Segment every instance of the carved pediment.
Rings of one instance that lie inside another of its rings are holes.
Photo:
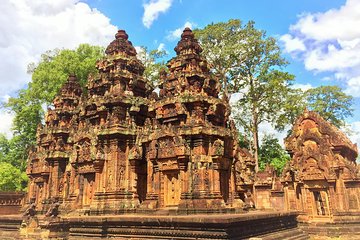
[[[326,179],[325,172],[324,170],[320,168],[317,160],[313,158],[308,158],[310,159],[305,160],[304,165],[302,169],[301,176],[300,178],[303,180],[319,180]]]

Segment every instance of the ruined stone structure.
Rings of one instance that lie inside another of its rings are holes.
[[[297,120],[292,130],[292,134],[285,141],[286,148],[292,158],[284,170],[282,178],[285,194],[285,201],[289,210],[299,210],[304,214],[300,217],[305,221],[318,221],[335,222],[340,220],[343,216],[359,215],[360,211],[360,173],[359,168],[356,163],[356,158],[358,154],[357,148],[341,131],[318,115],[317,113],[306,110]]]
[[[267,165],[264,170],[256,173],[255,177],[254,190],[255,200],[255,205],[257,209],[278,210],[278,211],[285,210],[286,208],[284,200],[284,191],[283,186],[278,176],[276,176],[276,171],[271,165]]]
[[[25,193],[23,192],[0,192],[0,215],[5,215],[18,214],[23,204],[24,197]]]
[[[280,181],[271,167],[255,174],[255,162],[248,150],[240,148],[237,142],[237,131],[233,121],[229,120],[230,110],[228,99],[219,97],[220,83],[213,75],[204,57],[200,55],[202,50],[190,28],[185,28],[175,49],[177,55],[167,63],[168,70],[160,73],[159,95],[143,76],[144,66],[136,57],[136,52],[125,31],[119,30],[105,52],[106,56],[97,62],[98,73],[90,76],[84,93],[75,76],[70,76],[46,113],[44,125],[39,125],[37,132],[37,145],[29,153],[27,172],[29,179],[28,194],[23,216],[5,218],[0,216],[0,235],[2,226],[13,231],[23,218],[22,232],[27,236],[31,233],[62,239],[90,239],[106,237],[148,239],[240,239],[264,235],[266,239],[307,239],[307,235],[297,228],[297,219],[305,224],[311,221],[344,222],[351,218],[353,224],[360,226],[360,204],[360,172],[356,164],[357,148],[339,130],[315,113],[306,111],[295,123],[291,136],[286,139],[286,147],[292,158],[284,171]],[[257,212],[249,215],[239,214],[245,209],[274,209],[277,212]]]
[[[56,204],[61,215],[73,211],[96,214],[174,209],[185,212],[196,212],[200,211],[213,212],[241,209],[247,197],[251,196],[254,179],[254,160],[247,151],[238,147],[235,138],[236,131],[233,122],[229,121],[230,108],[228,101],[218,97],[220,85],[217,79],[211,74],[207,62],[199,55],[202,50],[190,29],[186,28],[175,50],[177,55],[167,63],[168,70],[160,73],[160,87],[159,96],[154,92],[147,80],[143,78],[144,66],[136,57],[136,52],[124,30],[119,30],[114,41],[106,48],[106,57],[97,62],[98,73],[93,76],[89,76],[86,94],[82,94],[81,88],[75,76],[70,76],[54,101],[54,109],[48,109],[45,119],[45,125],[37,128],[37,147],[30,152],[27,170],[30,179],[27,203],[36,205],[36,211],[46,213]]]

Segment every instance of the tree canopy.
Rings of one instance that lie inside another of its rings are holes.
[[[345,118],[353,116],[353,110],[352,106],[353,102],[353,98],[342,91],[340,87],[336,86],[320,86],[320,87],[308,89],[305,93],[306,103],[308,109],[314,111],[318,113],[326,120],[338,127],[341,127],[345,125]]]
[[[203,47],[205,55],[210,64],[214,69],[216,75],[218,75],[224,87],[224,95],[239,93],[237,102],[234,106],[235,110],[233,116],[237,123],[243,130],[251,133],[253,151],[256,162],[256,170],[258,167],[258,159],[259,141],[258,137],[259,125],[264,122],[276,123],[280,113],[283,109],[283,104],[291,91],[290,84],[295,77],[282,69],[288,64],[281,54],[280,48],[274,38],[266,36],[266,32],[255,28],[255,24],[251,21],[243,26],[240,20],[230,20],[225,23],[210,24],[202,30],[196,30],[195,33]]]
[[[272,135],[265,135],[262,140],[260,147],[259,154],[259,167],[261,170],[265,169],[266,165],[269,164],[269,165],[274,167],[277,173],[277,175],[280,175],[283,169],[286,164],[286,162],[290,160],[290,157],[281,145],[280,146],[279,140]]]
[[[242,24],[239,19],[232,19],[227,22],[212,23],[201,29],[195,29],[194,33],[203,49],[203,54],[210,64],[213,72],[219,79],[223,87],[223,94],[230,95],[237,92],[241,89],[240,84],[241,78],[239,71],[245,57],[247,57],[243,54],[245,51],[244,44],[244,32]]]
[[[167,56],[167,52],[164,50],[157,50],[159,49],[150,50],[149,51],[147,47],[142,46],[141,48],[140,46],[140,51],[138,51],[137,56],[142,62],[144,64],[145,70],[143,75],[145,79],[146,79],[152,84],[154,88],[158,86],[159,82],[159,75],[162,70],[166,70],[167,69],[165,64],[164,57]]]
[[[13,138],[7,141],[6,149],[8,150],[1,162],[6,162],[17,168],[22,172],[25,171],[27,154],[29,147],[36,143],[36,131],[38,124],[42,121],[44,114],[44,107],[49,106],[58,92],[60,88],[70,74],[76,74],[83,86],[85,85],[88,75],[96,71],[95,63],[97,59],[103,57],[104,51],[102,47],[95,46],[91,46],[87,44],[81,44],[76,50],[70,50],[66,49],[60,50],[56,49],[43,54],[39,63],[31,63],[28,67],[28,73],[32,75],[32,80],[25,89],[20,90],[17,96],[10,98],[8,102],[3,105],[15,114],[13,121]],[[4,136],[0,137],[0,141],[5,149],[5,143]]]

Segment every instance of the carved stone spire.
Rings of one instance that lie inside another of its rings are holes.
[[[72,75],[69,75],[68,79],[63,85],[60,90],[58,95],[55,98],[53,102],[55,109],[63,109],[64,107],[68,110],[70,110],[75,109],[82,93],[82,90],[79,82],[74,74],[70,74]]]
[[[190,28],[185,28],[177,45],[174,49],[178,55],[168,62],[169,74],[163,84],[163,90],[160,92],[162,96],[175,96],[188,91],[193,93],[215,97],[217,98],[219,91],[219,84],[217,79],[211,73],[207,62],[200,54],[202,49]]]
[[[184,54],[188,54],[192,53],[195,54],[199,54],[202,52],[202,48],[200,46],[198,42],[195,38],[194,34],[190,28],[186,27],[183,31],[182,36],[181,34],[181,39],[178,43],[177,46],[173,49],[176,51],[177,55]]]
[[[106,49],[105,53],[108,55],[114,55],[121,52],[131,56],[136,56],[136,51],[132,44],[128,39],[128,34],[123,30],[118,30],[118,31],[115,36],[115,41],[114,39]]]

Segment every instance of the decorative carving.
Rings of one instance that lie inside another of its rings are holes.
[[[353,182],[356,186],[360,187],[360,179],[356,174],[357,170],[356,167],[357,147],[338,129],[333,125],[326,121],[316,113],[311,111],[305,110],[303,114],[297,119],[292,129],[292,133],[285,141],[285,145],[292,158],[285,168],[282,175],[282,180],[288,195],[294,197],[288,199],[288,208],[303,211],[312,217],[320,215],[327,216],[335,212],[348,211],[348,207],[352,198],[344,189],[348,188],[344,182]],[[307,194],[306,204],[301,197],[295,197],[292,189],[297,189],[296,195]],[[336,199],[337,203],[329,205],[329,199]]]
[[[238,157],[235,166],[236,183],[232,182],[232,154],[236,128],[227,121],[230,110],[228,102],[218,97],[220,82],[213,75],[204,57],[200,56],[201,48],[190,29],[186,27],[175,49],[177,55],[168,62],[168,69],[160,72],[159,96],[154,92],[152,87],[143,76],[144,66],[138,58],[136,52],[125,31],[119,30],[112,41],[106,49],[104,58],[97,61],[96,66],[98,72],[88,77],[86,94],[82,94],[82,90],[75,76],[70,76],[54,100],[54,109],[47,109],[44,126],[39,125],[37,133],[37,147],[30,152],[27,170],[29,177],[29,196],[35,199],[39,209],[45,212],[52,196],[59,200],[50,207],[47,216],[58,216],[58,208],[73,211],[81,208],[100,213],[113,211],[118,212],[120,207],[124,207],[126,211],[138,207],[141,201],[144,208],[162,208],[168,206],[187,207],[212,210],[216,208],[226,208],[230,194],[234,195],[236,186],[251,188],[253,181],[253,162],[247,154]]]

